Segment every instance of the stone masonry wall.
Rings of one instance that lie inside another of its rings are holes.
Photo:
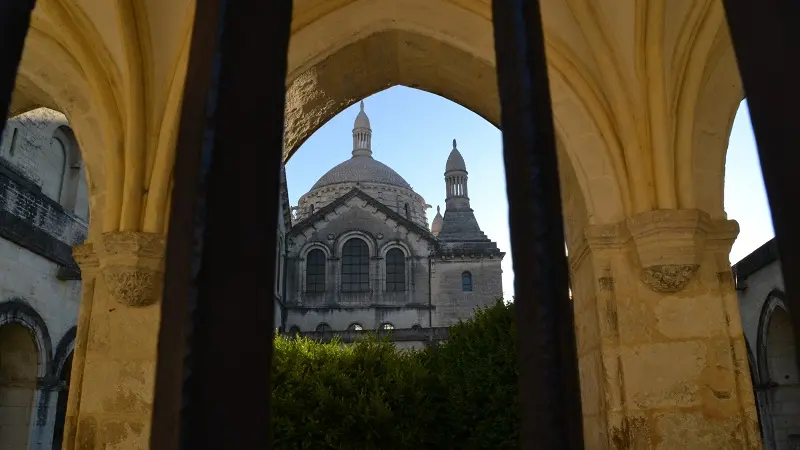
[[[432,298],[435,309],[433,326],[449,326],[457,323],[459,319],[472,316],[475,309],[480,306],[492,305],[497,299],[502,297],[502,271],[500,259],[475,259],[461,258],[449,260],[438,259],[434,262],[432,277]],[[463,292],[462,287],[462,274],[465,270],[471,273],[473,288],[472,292]]]
[[[403,226],[383,217],[371,206],[367,206],[362,198],[354,197],[326,217],[311,225],[301,233],[294,234],[289,241],[286,288],[288,314],[286,327],[299,326],[302,331],[313,331],[320,322],[327,322],[336,329],[344,329],[351,323],[359,321],[364,327],[373,328],[384,322],[392,322],[397,328],[428,324],[429,281],[428,276],[428,257],[432,249],[430,241],[411,232]],[[366,241],[370,249],[370,270],[371,292],[355,293],[340,292],[341,246],[351,237],[358,237]],[[399,292],[385,292],[385,250],[394,246],[402,248],[406,256],[406,290]],[[326,291],[322,293],[306,292],[305,279],[305,256],[311,248],[322,248],[328,257],[326,268]]]
[[[35,394],[29,449],[51,449],[57,402],[60,391],[52,377],[57,378],[62,367],[72,348],[81,296],[80,274],[71,253],[71,247],[85,241],[88,230],[88,196],[82,172],[73,211],[67,211],[57,199],[62,185],[63,168],[66,162],[65,150],[52,146],[53,134],[56,130],[63,131],[65,137],[71,136],[65,117],[54,111],[42,108],[18,116],[10,120],[0,140],[0,308],[18,315],[23,314],[34,323],[41,323],[39,365],[44,376]]]
[[[428,230],[427,212],[428,206],[423,198],[414,192],[399,187],[377,183],[342,183],[334,185],[327,186],[314,190],[302,196],[298,201],[298,210],[296,222],[303,220],[311,215],[311,205],[314,205],[314,212],[346,194],[354,188],[361,190],[399,214],[405,217],[404,205],[408,202],[411,216],[410,220]]]

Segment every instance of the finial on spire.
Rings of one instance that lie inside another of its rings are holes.
[[[441,206],[437,205],[437,214],[440,214],[440,207]]]
[[[453,149],[457,149],[457,146],[456,139],[453,139]]]
[[[364,101],[360,100],[360,111],[355,118],[353,132],[353,156],[363,156],[370,157],[372,153],[371,148],[371,129],[369,119],[364,110]]]

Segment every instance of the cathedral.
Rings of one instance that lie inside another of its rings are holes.
[[[276,281],[276,327],[292,334],[373,330],[415,330],[445,328],[472,315],[475,308],[490,304],[503,295],[501,262],[505,254],[481,230],[470,205],[466,163],[455,142],[444,167],[445,209],[442,216],[439,206],[430,227],[427,218],[428,204],[401,175],[373,157],[371,126],[362,101],[352,132],[352,156],[327,172],[300,198],[296,207],[289,208],[284,172],[282,187],[282,209],[279,213],[278,275]]]

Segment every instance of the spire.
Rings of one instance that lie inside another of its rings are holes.
[[[457,144],[456,139],[453,139],[453,147],[447,160],[445,174],[455,171],[466,172],[466,166],[463,157],[460,152],[457,148]]]
[[[449,248],[469,248],[476,251],[497,252],[496,244],[490,241],[480,228],[470,204],[468,193],[468,174],[464,159],[457,147],[457,143],[454,138],[453,147],[447,160],[444,176],[446,187],[446,202],[444,214],[440,214],[438,209],[430,231],[436,236],[438,240],[448,245],[453,244],[457,246]]]
[[[360,103],[360,110],[354,122],[354,127],[352,132],[353,136],[353,149],[352,153],[353,157],[371,157],[371,133],[372,133],[369,119],[364,110],[364,103],[362,99]]]
[[[432,222],[431,227],[431,232],[434,236],[438,236],[441,230],[443,223],[443,218],[440,211],[440,208],[437,204],[437,212]]]
[[[453,147],[447,160],[445,172],[446,194],[446,211],[453,210],[470,209],[468,194],[467,183],[467,174],[466,165],[463,157],[457,147],[457,142],[453,138]]]

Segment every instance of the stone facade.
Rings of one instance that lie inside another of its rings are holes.
[[[430,207],[395,171],[372,158],[371,139],[372,131],[362,103],[353,131],[353,157],[330,170],[299,201],[296,216],[287,236],[284,317],[283,329],[292,333],[300,332],[393,329],[416,329],[448,326],[471,316],[475,308],[487,305],[502,296],[501,264],[504,253],[482,233],[470,208],[466,190],[466,167],[461,167],[463,191],[448,190],[443,233],[436,236],[428,227],[425,210]],[[351,244],[360,246],[361,256],[353,256]],[[459,151],[454,148],[450,160],[456,155],[464,163]],[[351,283],[354,276],[360,280],[358,284]],[[436,223],[443,221],[438,212]]]
[[[80,271],[72,256],[72,246],[82,243],[87,238],[88,206],[87,188],[79,150],[65,116],[42,107],[9,120],[0,145],[0,449],[59,449],[63,428],[81,292]]]
[[[729,244],[702,247],[704,228],[693,237],[697,257],[684,272],[654,257],[673,251],[668,242],[650,241],[648,252],[625,236],[630,226],[662,219],[651,214],[703,214],[716,223],[724,223],[724,163],[733,117],[744,96],[722,2],[639,2],[554,0],[541,3],[551,101],[558,144],[565,227],[568,239],[581,374],[586,448],[761,448],[738,305],[728,261]],[[8,114],[15,116],[42,105],[61,108],[75,129],[87,170],[92,218],[87,245],[79,248],[83,291],[67,420],[67,448],[148,448],[159,329],[183,326],[161,315],[156,305],[133,309],[114,300],[96,266],[102,257],[91,249],[106,245],[103,234],[116,232],[165,233],[169,222],[175,155],[196,8],[194,0],[113,2],[55,0],[36,3]],[[287,160],[312,133],[353,102],[393,85],[412,86],[450,99],[499,127],[501,123],[491,5],[485,0],[310,0],[294,2],[286,71],[285,132],[283,158]],[[654,234],[687,228],[680,219],[661,224]],[[669,290],[652,289],[666,274]],[[251,262],[229,261],[234,269]],[[159,355],[180,360],[184,355]]]
[[[800,379],[796,357],[795,332],[788,312],[780,263],[774,238],[733,266],[744,332],[747,342],[750,367],[764,446],[768,450],[790,450],[800,446]]]

